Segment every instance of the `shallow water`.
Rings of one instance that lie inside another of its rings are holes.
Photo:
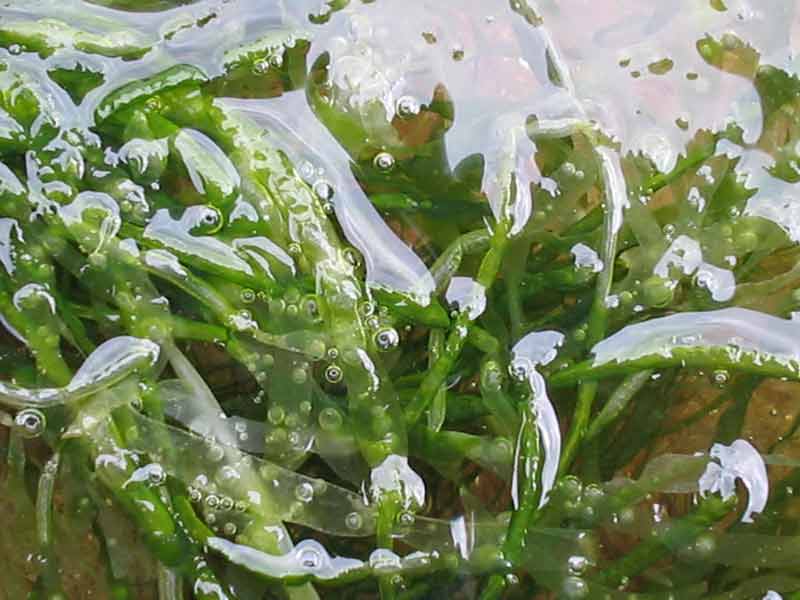
[[[0,339],[1,555],[9,567],[0,587],[7,598],[442,598],[799,598],[797,504],[800,285],[800,206],[794,189],[800,178],[800,84],[796,51],[800,18],[793,1],[368,0],[7,0],[0,4],[0,316],[6,334]]]

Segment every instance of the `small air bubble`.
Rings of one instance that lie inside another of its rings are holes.
[[[40,410],[33,408],[28,408],[20,411],[15,418],[15,425],[25,438],[34,438],[40,436],[44,431],[46,427],[46,419],[44,415]]]
[[[363,518],[359,513],[355,512],[351,512],[346,516],[345,520],[345,524],[348,529],[355,531],[360,530],[363,525]]]
[[[586,598],[590,592],[586,581],[578,577],[571,576],[566,578],[565,578],[562,589],[563,597],[569,600],[576,600]]]
[[[208,457],[211,462],[218,462],[222,460],[225,455],[225,451],[223,447],[218,443],[212,442],[208,448]]]
[[[315,570],[319,568],[322,564],[322,557],[319,551],[314,548],[301,548],[297,554],[297,558],[301,566],[306,569]]]
[[[302,482],[296,486],[295,491],[295,497],[300,501],[306,503],[310,502],[313,498],[314,494],[314,488],[310,483],[306,482]]]
[[[332,384],[336,384],[342,381],[343,377],[343,371],[339,366],[335,365],[329,365],[325,371],[325,380]]]
[[[418,100],[412,96],[402,96],[397,102],[397,114],[403,118],[409,118],[419,114],[421,108]]]
[[[416,521],[416,518],[413,513],[409,512],[402,512],[399,516],[398,520],[401,526],[406,527],[410,527],[414,525]]]
[[[333,198],[334,194],[334,189],[328,181],[324,180],[318,180],[313,186],[313,190],[315,194],[320,200],[325,201],[329,201]]]
[[[398,347],[400,340],[398,332],[393,328],[384,328],[376,333],[375,338],[375,343],[379,351],[389,351]]]
[[[394,168],[395,164],[395,159],[393,155],[387,152],[379,152],[375,157],[373,162],[375,167],[376,168],[382,171],[389,171]]]
[[[256,299],[256,294],[253,289],[246,288],[241,291],[240,296],[242,302],[246,304],[253,303]]]
[[[584,556],[577,555],[569,557],[568,562],[568,567],[571,574],[576,575],[580,575],[584,573],[588,564],[588,559]]]
[[[280,425],[283,421],[285,417],[285,412],[283,408],[278,405],[270,407],[267,413],[267,417],[269,422],[275,426]]]
[[[308,379],[308,372],[305,367],[299,366],[301,367],[295,367],[292,371],[292,380],[295,384],[300,385],[304,384]]]
[[[322,410],[318,417],[319,425],[323,430],[330,431],[338,429],[343,424],[343,418],[340,412],[334,408],[330,407]]]
[[[253,73],[257,75],[261,75],[267,72],[270,68],[270,64],[268,60],[260,60],[256,62],[252,66]]]
[[[723,386],[727,384],[729,380],[729,375],[728,371],[721,369],[714,371],[712,377],[715,384],[719,386]]]
[[[223,532],[226,536],[233,537],[237,532],[237,527],[235,523],[231,522],[227,522],[223,527]]]

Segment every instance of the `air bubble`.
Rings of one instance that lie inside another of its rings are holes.
[[[267,413],[267,418],[270,423],[276,426],[280,425],[283,421],[285,417],[285,412],[283,408],[278,405],[270,407]]]
[[[220,469],[219,474],[219,480],[224,481],[231,481],[241,479],[241,474],[233,466],[229,465],[225,465]]]
[[[226,496],[221,499],[219,504],[220,508],[224,511],[231,511],[234,507],[234,502],[232,498]]]
[[[315,194],[320,200],[325,201],[329,201],[333,198],[334,194],[334,189],[328,181],[324,180],[319,180],[313,184],[313,190]]]
[[[399,524],[404,527],[411,527],[416,523],[416,518],[413,513],[409,512],[402,512],[398,518]]]
[[[233,537],[237,532],[237,527],[235,523],[231,522],[227,522],[223,527],[223,532],[226,536]]]
[[[301,449],[301,434],[297,431],[292,431],[287,438],[289,443],[292,447]]]
[[[317,549],[309,547],[298,549],[297,558],[299,563],[304,569],[315,570],[320,568],[322,564],[322,555]]]
[[[398,332],[393,328],[384,328],[376,333],[375,338],[375,343],[379,351],[389,351],[398,347],[400,340]]]
[[[322,410],[318,417],[319,424],[322,429],[326,431],[333,431],[339,429],[343,422],[343,418],[341,414],[337,409],[329,407]]]
[[[351,512],[346,516],[345,520],[345,524],[347,528],[351,530],[356,531],[361,529],[363,525],[363,518],[359,513],[355,512]]]
[[[15,425],[25,438],[34,438],[42,435],[46,427],[46,419],[44,415],[39,409],[31,408],[22,410],[15,416]]]
[[[586,557],[580,555],[577,555],[569,557],[568,562],[568,567],[571,574],[576,575],[582,575],[585,571],[588,565],[588,561]]]
[[[302,366],[298,366],[293,369],[291,374],[292,380],[295,384],[300,385],[304,384],[308,378],[308,372],[306,367]]]
[[[375,157],[373,163],[375,167],[379,170],[384,172],[389,171],[394,168],[395,164],[395,159],[393,155],[387,152],[379,152]]]
[[[206,498],[205,502],[207,507],[212,510],[216,509],[219,506],[220,500],[218,496],[214,494],[209,494]]]
[[[306,503],[310,502],[313,498],[314,494],[314,488],[310,483],[306,482],[302,482],[296,486],[295,491],[295,497],[300,501]]]
[[[265,60],[260,60],[256,62],[252,66],[253,73],[257,75],[261,75],[269,71],[270,66],[269,61]]]
[[[321,317],[320,316],[319,305],[317,299],[313,296],[309,296],[311,297],[306,298],[304,304],[306,316],[313,321],[319,321]]]
[[[419,114],[421,107],[419,101],[412,96],[402,96],[397,102],[397,112],[400,117],[405,118],[409,118]]]
[[[372,316],[375,312],[375,307],[376,309],[375,303],[368,301],[361,303],[358,308],[360,313],[362,317],[366,318]]]
[[[213,442],[209,444],[208,451],[208,457],[211,462],[219,462],[223,459],[225,455],[225,451],[223,447],[217,443]]]
[[[343,377],[343,372],[341,368],[337,365],[329,365],[325,371],[325,380],[332,384],[336,384],[342,381]]]
[[[565,578],[562,589],[564,599],[575,600],[586,598],[590,592],[586,581],[578,577],[572,576]]]
[[[719,369],[714,371],[712,375],[713,380],[716,385],[721,387],[726,385],[728,382],[730,377],[728,371],[723,369]]]
[[[253,303],[256,299],[256,295],[255,291],[249,288],[246,288],[241,291],[240,296],[241,301],[246,304]]]

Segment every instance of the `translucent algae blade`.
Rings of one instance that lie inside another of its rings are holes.
[[[716,311],[676,314],[628,326],[594,346],[592,350],[594,356],[593,365],[598,366],[613,362],[623,363],[654,355],[670,357],[676,348],[715,348],[728,350],[734,360],[738,353],[748,353],[778,362],[791,370],[797,371],[800,361],[800,323],[780,318],[761,312],[740,308],[729,308]]]
[[[593,358],[554,373],[549,382],[557,388],[581,380],[594,380],[625,373],[675,366],[739,370],[760,375],[793,379],[800,377],[800,345],[797,340],[798,322],[743,308],[729,308],[715,311],[679,313],[646,321],[625,327],[592,348]]]
[[[227,109],[231,120],[239,118],[244,126],[251,120],[253,125],[266,127],[275,137],[269,140],[300,164],[307,160],[315,174],[311,185],[320,181],[328,181],[337,219],[349,242],[354,245],[365,259],[367,270],[367,282],[376,287],[399,293],[424,306],[429,303],[434,287],[432,276],[416,254],[389,228],[359,187],[350,172],[349,159],[324,128],[320,126],[302,97],[296,94],[288,94],[270,101],[238,100],[232,99],[218,100],[219,106]]]
[[[132,442],[130,449],[157,456],[163,455],[159,448],[160,440],[169,440],[175,451],[171,458],[164,456],[160,462],[168,474],[196,490],[203,498],[206,505],[214,505],[226,497],[241,503],[245,509],[262,518],[298,523],[319,531],[346,537],[358,537],[367,536],[374,532],[374,513],[372,508],[366,506],[361,495],[323,480],[309,477],[256,457],[250,456],[231,446],[210,436],[204,437],[157,422],[141,415],[131,413],[139,432],[139,438]]]

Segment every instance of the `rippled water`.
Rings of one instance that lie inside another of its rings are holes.
[[[435,598],[795,598],[800,594],[797,505],[800,283],[800,82],[796,52],[800,14],[791,0],[558,1],[490,0],[7,0],[0,3],[0,266],[0,438],[6,458],[0,490],[0,554],[10,567],[0,586],[7,598]]]

